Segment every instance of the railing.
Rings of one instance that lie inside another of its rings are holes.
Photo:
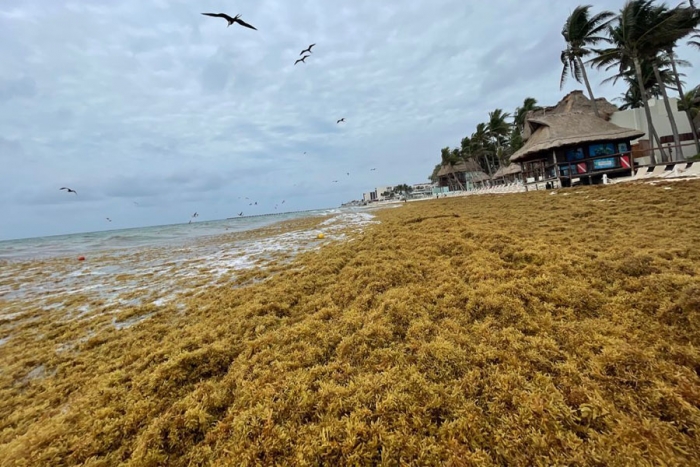
[[[698,153],[698,152],[693,140],[689,141],[682,141],[680,145],[680,151],[678,149],[673,143],[667,143],[663,144],[663,155],[657,145],[654,146],[653,152],[657,164],[679,162],[684,162]],[[651,156],[652,152],[651,148],[642,149],[633,147],[632,149],[632,153],[635,159],[638,159]],[[679,152],[682,157],[678,157]]]
[[[562,163],[558,163],[553,167],[559,171],[559,178],[576,178],[585,175],[592,175],[601,174],[613,171],[620,171],[627,170],[633,173],[634,167],[630,151],[622,153],[610,154],[596,156],[578,160]]]

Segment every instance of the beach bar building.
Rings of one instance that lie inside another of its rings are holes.
[[[507,166],[503,166],[497,170],[493,177],[494,184],[499,185],[507,184],[517,182],[522,180],[522,166],[517,163],[512,163]]]
[[[585,97],[581,91],[573,91],[555,106],[532,112],[527,115],[523,137],[526,141],[523,147],[514,153],[510,158],[511,162],[520,164],[526,189],[541,189],[547,186],[570,186],[574,183],[591,184],[600,183],[604,174],[611,178],[633,175],[634,166],[631,153],[631,141],[644,135],[644,131],[617,126],[609,121],[610,116],[618,109],[604,99],[596,99],[601,117],[597,117],[593,111],[591,101]]]
[[[437,192],[464,190],[470,190],[484,186],[491,179],[488,175],[482,171],[481,167],[474,159],[465,160],[453,165],[443,165],[437,174],[438,182]]]

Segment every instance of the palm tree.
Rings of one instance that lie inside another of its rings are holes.
[[[471,144],[471,148],[470,152],[480,164],[482,168],[485,168],[491,178],[493,176],[493,172],[491,162],[489,156],[493,155],[494,153],[492,142],[487,128],[487,124],[483,123],[479,123],[476,128],[476,130],[471,136],[470,140]]]
[[[652,0],[628,0],[617,18],[614,26],[608,26],[608,33],[612,47],[601,50],[594,50],[598,55],[589,61],[599,68],[603,67],[607,70],[618,67],[621,73],[630,67],[634,68],[641,95],[647,97],[647,92],[644,86],[642,68],[642,61],[646,59],[653,59],[657,55],[661,45],[670,43],[684,35],[676,28],[678,17],[664,7],[654,7]],[[644,107],[650,138],[654,131],[651,113],[648,103],[645,98]],[[667,159],[664,150],[660,147],[662,160]],[[652,150],[651,157],[652,164],[656,163],[655,156]]]
[[[561,54],[561,59],[563,66],[560,83],[561,90],[569,74],[573,75],[577,82],[584,82],[588,91],[593,107],[596,116],[600,116],[598,111],[597,104],[590,85],[582,58],[588,56],[592,51],[590,47],[607,39],[602,35],[615,14],[606,10],[590,18],[589,12],[591,5],[576,7],[567,20],[561,32],[567,44],[566,48]]]
[[[690,45],[700,49],[700,33],[696,33],[691,36],[692,40],[688,41],[688,45]],[[698,14],[698,9],[696,8],[694,0],[689,0],[690,9],[697,14]]]
[[[503,146],[510,131],[512,125],[505,120],[509,119],[512,116],[508,113],[504,113],[502,109],[496,109],[489,113],[489,121],[487,124],[489,135],[498,149]]]
[[[668,59],[673,71],[676,86],[680,100],[683,100],[684,96],[683,87],[677,67],[678,61],[674,50],[676,46],[676,41],[668,44],[664,47],[664,51]],[[698,11],[695,7],[694,1],[690,0],[690,5],[688,8],[679,6],[676,8],[681,16],[681,21],[686,23],[679,26],[683,27],[696,27],[698,20]],[[694,124],[693,119],[688,111],[685,111],[690,126],[697,152],[700,153],[700,140]],[[689,45],[694,45],[700,48],[700,42],[689,41]],[[700,35],[697,34],[690,37],[696,37],[700,40]]]
[[[433,183],[437,183],[438,181],[438,177],[437,175],[442,167],[442,164],[436,164],[431,175],[427,178]]]
[[[448,147],[444,147],[446,148],[441,149],[441,153],[442,165],[450,167],[450,175],[452,175],[453,180],[460,189],[464,191],[464,187],[456,176],[454,170],[454,165],[458,163],[461,159],[458,151],[456,154]],[[450,183],[451,187],[454,188],[454,184]]]
[[[522,106],[516,108],[514,116],[514,124],[521,133],[524,129],[524,127],[527,115],[530,111],[540,110],[542,108],[537,105],[537,99],[530,97],[524,99]]]
[[[676,157],[679,158],[682,154],[678,129],[668,97],[665,81],[661,76],[658,65],[665,63],[670,63],[674,71],[680,95],[682,97],[682,86],[678,73],[673,50],[676,45],[677,40],[693,31],[698,21],[694,8],[677,7],[671,10],[662,5],[654,8],[657,17],[653,19],[654,23],[665,24],[664,30],[654,36],[656,44],[651,46],[652,51],[656,47],[656,56],[650,59],[654,72],[664,103],[672,130],[676,149]],[[697,137],[695,139],[697,145]]]
[[[683,97],[678,103],[678,109],[687,112],[691,118],[691,119],[695,119],[700,113],[700,86],[698,86],[685,93]]]
[[[643,59],[641,63],[643,82],[644,87],[650,97],[661,98],[661,93],[660,86],[654,71],[654,65],[651,60]],[[632,64],[626,64],[622,70],[611,76],[603,80],[602,83],[609,83],[616,84],[621,79],[630,87],[639,87],[636,78],[636,72]],[[668,67],[670,64],[663,55],[656,58],[661,64],[661,68],[658,69],[663,82],[666,86],[674,87],[675,83],[675,78],[672,72]],[[683,60],[679,60],[678,64],[682,66],[689,66],[689,63]]]
[[[671,64],[667,57],[663,55],[659,55],[654,60],[645,59],[641,62],[641,66],[643,79],[643,87],[646,91],[646,99],[656,98],[657,99],[662,98],[663,95],[660,82],[667,86],[673,87],[676,79],[681,79],[666,67]],[[643,107],[644,103],[636,77],[636,73],[633,67],[628,67],[623,71],[603,80],[603,83],[610,82],[616,84],[618,80],[622,78],[628,85],[628,90],[618,99],[624,103],[619,110]],[[650,137],[653,137],[659,147],[661,147],[661,141],[656,131],[652,129]],[[689,66],[689,63],[683,60],[678,60],[677,64],[683,66]],[[656,63],[660,64],[667,68],[661,68]]]
[[[688,45],[690,45],[700,49],[700,33],[690,36],[692,40],[688,41]]]
[[[619,97],[614,99],[621,102],[623,104],[618,108],[621,110],[625,110],[639,108],[643,106],[643,100],[641,94],[639,93],[639,89],[636,84],[630,86],[626,92]]]

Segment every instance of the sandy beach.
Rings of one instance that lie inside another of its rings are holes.
[[[446,198],[373,211],[373,217],[332,227],[327,218],[297,220],[239,235],[271,246],[244,264],[229,248],[240,237],[212,237],[203,252],[171,265],[166,251],[152,251],[154,258],[104,255],[79,268],[105,272],[111,280],[65,278],[79,267],[55,259],[2,263],[0,330],[0,465],[487,465],[691,465],[700,455],[700,181],[579,188],[546,192]],[[303,231],[298,249],[274,249],[274,245]],[[113,276],[109,267],[133,264],[132,271]],[[136,267],[143,261],[158,259],[159,270]],[[315,240],[316,232],[327,232],[328,239]]]

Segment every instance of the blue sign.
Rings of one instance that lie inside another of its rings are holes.
[[[614,145],[611,143],[605,143],[601,144],[589,145],[589,154],[591,157],[607,155],[612,155],[616,153]]]
[[[617,166],[617,161],[615,157],[610,158],[606,158],[593,160],[593,169],[598,170],[616,168]]]
[[[577,160],[582,160],[584,157],[584,153],[582,148],[577,148],[575,149],[568,149],[566,153],[566,157],[567,161],[571,162]]]

